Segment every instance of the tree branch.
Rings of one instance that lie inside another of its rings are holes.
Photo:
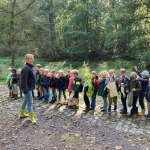
[[[36,0],[33,0],[25,9],[15,14],[14,17],[18,16],[19,15],[28,9],[35,1]]]
[[[0,12],[10,13],[10,11],[8,11],[0,7],[1,12],[0,10]]]

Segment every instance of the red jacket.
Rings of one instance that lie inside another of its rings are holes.
[[[98,76],[95,76],[97,77],[90,79],[92,80],[92,84],[94,87],[94,93],[97,93],[99,85],[99,83]]]

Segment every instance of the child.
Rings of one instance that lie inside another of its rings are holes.
[[[91,97],[93,95],[94,91],[92,84],[91,77],[92,79],[92,75],[89,73],[85,73],[87,74],[84,74],[85,79],[84,90],[84,100],[86,107],[84,111],[87,112],[90,110],[90,104],[89,97]]]
[[[79,106],[79,97],[80,87],[82,79],[78,76],[79,72],[79,71],[75,69],[73,70],[73,74],[74,80],[72,86],[72,91],[74,94],[74,99],[76,106],[75,104],[75,108],[77,108],[78,110]]]
[[[123,107],[120,112],[120,114],[127,114],[127,106],[126,102],[127,98],[126,88],[128,87],[129,80],[130,80],[128,76],[126,76],[126,70],[123,68],[121,68],[120,71],[121,76],[120,77],[120,83],[119,87],[121,92],[121,100]]]
[[[111,113],[111,109],[112,101],[114,102],[114,110],[116,113],[117,109],[117,98],[118,84],[118,79],[116,78],[115,71],[112,69],[109,70],[109,75],[106,79],[106,81],[107,85],[108,83],[107,88],[109,92],[108,95],[109,105],[108,109],[108,113]]]
[[[22,98],[22,91],[20,86],[21,78],[21,69],[18,69],[18,78],[17,85],[19,88],[20,94],[20,98]]]
[[[43,72],[43,76],[41,78],[40,83],[42,87],[44,94],[44,102],[48,102],[49,98],[49,88],[48,84],[50,79],[47,75],[49,71],[48,69],[44,69]]]
[[[61,99],[61,94],[63,91],[63,95],[66,103],[66,95],[65,91],[67,88],[66,84],[67,84],[66,80],[66,76],[65,76],[63,71],[61,70],[59,70],[58,73],[58,77],[56,83],[56,88],[58,89],[59,93],[59,98],[58,96],[59,100],[60,103]]]
[[[126,93],[133,92],[133,99],[132,108],[129,115],[128,116],[128,117],[132,117],[134,114],[138,114],[138,107],[136,105],[139,94],[142,88],[141,89],[141,85],[137,79],[137,77],[138,77],[136,72],[132,72],[130,75],[130,79],[129,84],[126,90]]]
[[[55,70],[51,70],[51,77],[49,83],[49,87],[50,87],[52,91],[52,96],[53,94],[52,99],[50,102],[51,103],[55,103],[57,100],[56,85],[56,79],[57,81]]]
[[[40,79],[39,80],[40,76],[39,78],[40,74],[39,71],[41,67],[41,65],[40,64],[36,64],[35,70],[36,68],[36,83],[37,95],[37,99],[41,98],[40,97],[39,85]]]
[[[145,109],[144,100],[145,94],[148,84],[149,76],[149,72],[146,70],[144,70],[141,74],[140,72],[135,65],[134,68],[136,71],[136,72],[139,76],[138,77],[139,82],[140,81],[142,88],[142,90],[139,95],[139,103],[141,108],[141,112],[139,112],[140,117],[141,116],[145,115]]]
[[[39,87],[40,97],[38,99],[38,100],[42,100],[44,98],[43,91],[40,81],[41,81],[41,77],[43,76],[43,68],[40,68],[39,71],[38,79],[39,77],[38,81],[39,80],[37,83],[39,84],[38,89]]]
[[[70,73],[69,82],[68,87],[69,95],[70,95],[72,91],[72,87],[74,79],[75,79],[74,74],[74,70],[71,70]]]
[[[66,79],[66,84],[67,88],[69,84],[69,78],[71,77],[70,72],[71,72],[70,68],[67,72]]]
[[[93,71],[91,72],[92,78],[92,84],[94,87],[94,92],[92,96],[91,106],[90,110],[94,110],[96,106],[96,95],[98,90],[99,82],[97,74],[95,71]]]
[[[51,78],[51,75],[49,66],[45,66],[44,69],[48,69],[48,72],[47,77]],[[48,97],[50,97],[50,89],[48,92]]]
[[[11,77],[12,81],[12,89],[13,95],[10,97],[15,99],[18,98],[18,94],[17,83],[19,77],[18,76],[17,72],[15,68],[14,67],[11,71],[12,73]]]
[[[74,72],[74,70],[71,70],[70,73],[69,84],[68,85],[69,97],[69,99],[72,92],[72,90],[73,82],[75,77],[73,76]],[[68,100],[71,100],[73,103],[73,101],[72,97],[71,99]],[[69,102],[65,103],[68,104],[68,103]]]
[[[150,120],[150,77],[149,80],[149,84],[146,90],[146,92],[145,96],[147,101],[147,108],[148,110],[147,119]]]
[[[12,95],[12,88],[10,80],[11,80],[12,72],[11,73],[12,68],[8,68],[7,71],[6,84],[8,85],[9,93],[9,97],[13,96]]]
[[[101,110],[102,111],[107,111],[108,104],[107,95],[108,94],[106,86],[106,77],[108,77],[108,73],[105,69],[104,71],[100,72],[100,81],[98,89],[98,95],[101,96],[102,96],[103,102],[104,100],[103,106]]]

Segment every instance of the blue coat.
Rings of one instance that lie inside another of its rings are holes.
[[[17,84],[19,77],[17,73],[14,73],[11,75],[12,79],[12,84]]]
[[[49,83],[50,77],[49,77],[45,75],[43,75],[40,80],[40,83],[42,87],[48,87],[49,85]]]

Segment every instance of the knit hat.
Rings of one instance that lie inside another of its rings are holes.
[[[145,70],[140,74],[145,75],[148,77],[149,76],[149,72],[146,70]]]
[[[11,71],[12,73],[16,73],[17,72],[15,68],[14,67]]]

